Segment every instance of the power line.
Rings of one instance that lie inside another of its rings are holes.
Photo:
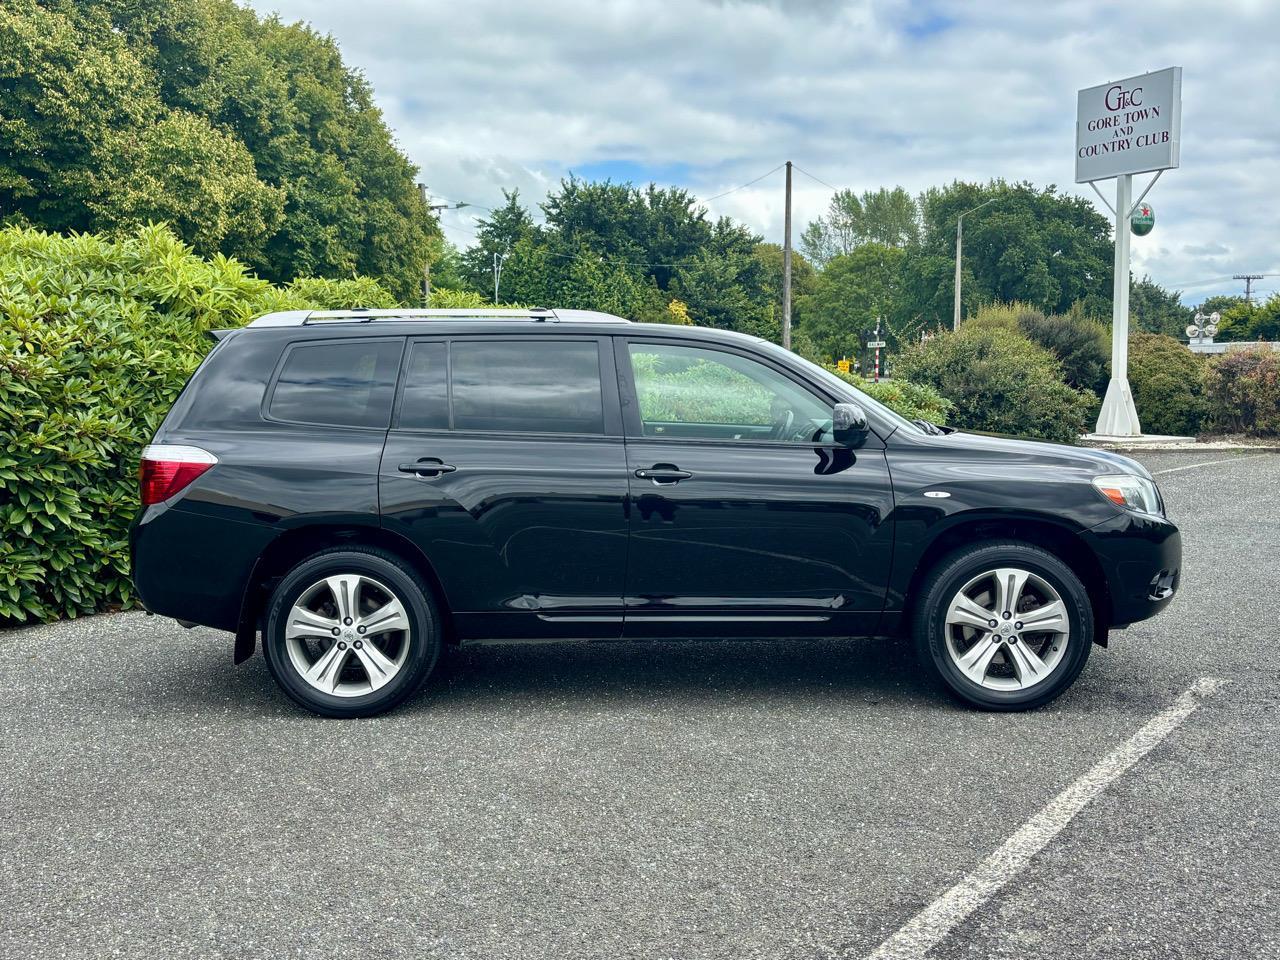
[[[785,162],[780,164],[763,174],[745,183],[708,198],[698,200],[702,203],[708,203],[746,188],[755,184],[782,169],[786,165]]]
[[[797,165],[793,164],[793,168],[816,182],[826,187],[836,193],[840,192],[840,188],[836,187],[807,171]]]

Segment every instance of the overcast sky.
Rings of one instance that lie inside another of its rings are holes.
[[[1225,276],[1243,272],[1280,274],[1280,1],[1201,2],[889,2],[677,0],[453,0],[252,0],[256,9],[309,23],[338,39],[347,63],[365,72],[403,149],[418,166],[435,199],[493,206],[513,187],[532,205],[567,175],[681,185],[706,198],[748,182],[788,159],[827,184],[861,190],[901,184],[912,192],[956,179],[1004,178],[1058,186],[1098,201],[1088,187],[1072,183],[1076,89],[1168,66],[1184,67],[1181,168],[1167,172],[1148,197],[1158,220],[1153,234],[1133,242],[1134,270],[1184,293],[1185,303],[1243,287]],[[774,242],[782,239],[783,173],[709,202],[711,213],[734,216]],[[799,172],[794,180],[794,231],[823,212],[832,190]],[[462,247],[474,240],[473,210],[444,213],[446,234]],[[1280,289],[1278,275],[1257,284],[1264,292]],[[1114,185],[1099,184],[1114,201]]]

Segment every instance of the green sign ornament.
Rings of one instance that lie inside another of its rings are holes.
[[[1155,221],[1154,213],[1151,205],[1144,202],[1139,205],[1130,217],[1132,233],[1138,236],[1145,236],[1152,231]]]

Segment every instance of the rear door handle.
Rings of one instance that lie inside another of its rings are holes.
[[[675,483],[693,476],[691,472],[683,470],[671,464],[656,464],[649,468],[641,468],[634,471],[634,476],[641,479],[650,479],[656,484],[666,484]]]
[[[399,472],[415,474],[420,477],[429,478],[456,471],[458,467],[445,463],[437,458],[422,458],[415,462],[401,463],[398,468]]]

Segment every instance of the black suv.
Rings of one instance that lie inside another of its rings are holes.
[[[858,636],[913,635],[922,662],[962,699],[986,709],[1020,709],[1046,703],[1071,684],[1108,631],[1151,616],[1169,603],[1178,585],[1181,543],[1150,474],[1136,462],[1107,452],[957,432],[902,418],[823,369],[767,341],[719,330],[631,323],[605,314],[566,310],[488,311],[354,310],[270,314],[241,329],[215,332],[216,344],[141,456],[141,509],[131,534],[134,584],[149,611],[236,633],[235,662],[252,655],[259,631],[270,672],[292,700],[329,717],[367,716],[400,704],[421,685],[446,645],[474,639]]]

